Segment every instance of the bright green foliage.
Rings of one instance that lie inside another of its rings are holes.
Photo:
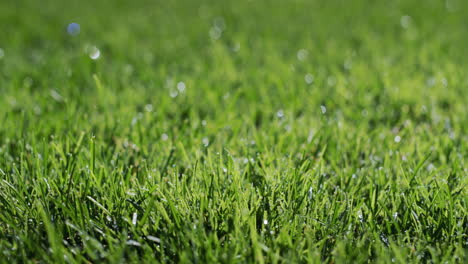
[[[165,0],[69,1],[1,0],[0,9],[0,263],[125,263],[129,262],[242,263],[360,263],[369,262],[386,263],[431,262],[468,263],[468,171],[466,167],[468,108],[468,0],[372,1],[357,0],[223,1]],[[79,35],[67,35],[67,26],[74,21],[81,26]]]

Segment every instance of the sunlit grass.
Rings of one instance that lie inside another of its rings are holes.
[[[111,263],[125,262],[274,263],[434,262],[465,263],[468,257],[467,174],[466,168],[468,65],[465,52],[468,42],[466,22],[467,6],[464,0],[429,1],[187,1],[22,1],[0,1],[0,262]]]

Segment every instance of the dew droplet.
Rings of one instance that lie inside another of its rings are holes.
[[[431,163],[427,166],[427,170],[430,171],[432,171],[437,168]]]
[[[75,36],[79,34],[80,32],[80,25],[77,23],[70,23],[67,27],[67,33],[72,36]]]
[[[398,143],[401,141],[401,138],[398,134],[397,136],[395,136],[394,140],[397,144]]]
[[[298,60],[303,61],[307,58],[308,54],[308,51],[304,49],[300,49],[297,53],[297,56]]]
[[[327,111],[326,107],[323,105],[320,106],[322,114],[325,114]]]
[[[128,245],[132,246],[141,247],[141,243],[138,242],[134,240],[129,240],[125,243]]]
[[[95,60],[99,59],[100,55],[101,55],[100,51],[97,47],[93,46],[88,49],[88,53],[89,57],[93,60]]]
[[[280,118],[284,117],[284,112],[281,108],[280,110],[278,110],[276,114],[278,118]]]
[[[337,80],[336,79],[334,76],[329,76],[327,79],[327,84],[328,86],[332,86],[336,85]]]
[[[407,28],[410,26],[411,21],[411,17],[407,15],[405,15],[400,18],[400,23],[402,27],[406,29]]]
[[[219,39],[222,35],[222,31],[224,31],[220,28],[215,26],[213,27],[211,27],[209,31],[209,36],[210,34],[211,39],[215,40]]]
[[[150,112],[154,111],[153,110],[153,108],[152,104],[149,104],[145,105],[145,111]]]
[[[59,102],[63,102],[64,100],[63,96],[59,94],[56,90],[52,89],[50,92],[51,97],[56,101]]]
[[[150,235],[146,236],[147,239],[154,242],[159,243],[161,242],[160,238],[153,236]]]
[[[178,82],[177,84],[177,88],[181,94],[182,93],[185,91],[186,87],[186,86],[184,82]]]
[[[314,76],[311,74],[309,73],[305,75],[304,79],[307,84],[312,84],[314,80]]]
[[[178,91],[174,89],[171,89],[169,93],[170,97],[173,98],[177,97],[178,95]]]
[[[357,214],[358,218],[361,223],[364,222],[364,219],[361,211],[359,210]]]
[[[132,218],[132,224],[135,225],[137,224],[137,218],[138,216],[137,212],[134,212]]]

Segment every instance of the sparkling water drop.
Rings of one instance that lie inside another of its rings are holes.
[[[215,40],[219,39],[222,35],[223,30],[220,28],[215,26],[211,28],[210,27],[209,34],[210,38],[214,40]]]
[[[75,36],[79,34],[80,32],[80,25],[77,23],[70,23],[67,27],[67,33],[72,36]]]
[[[159,243],[161,242],[160,238],[153,236],[150,235],[146,236],[147,239],[154,242]]]
[[[427,170],[430,171],[432,171],[437,168],[431,163],[427,166]]]
[[[325,114],[327,111],[326,107],[323,105],[320,106],[322,114]]]
[[[169,93],[170,97],[173,98],[177,97],[178,95],[178,91],[174,89],[171,89]]]
[[[97,47],[93,46],[88,49],[88,53],[89,57],[93,60],[95,60],[99,59],[100,55],[101,55],[100,51]]]
[[[137,218],[138,216],[137,212],[134,212],[132,218],[132,224],[135,225],[137,224]]]
[[[308,51],[304,49],[300,49],[297,53],[297,56],[298,60],[303,61],[307,58],[308,54]]]
[[[311,74],[309,73],[305,75],[304,79],[307,84],[312,84],[314,80],[314,76]]]
[[[181,94],[182,93],[185,91],[186,87],[186,86],[184,82],[178,82],[177,84],[177,88]]]
[[[278,110],[276,114],[278,118],[280,118],[284,117],[284,112],[281,108],[280,110]]]
[[[400,18],[400,23],[402,27],[406,29],[407,28],[410,26],[411,21],[411,17],[407,15],[405,15]]]
[[[153,110],[153,108],[152,104],[149,104],[145,105],[145,111],[150,112],[154,111]]]

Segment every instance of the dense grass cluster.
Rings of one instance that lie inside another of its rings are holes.
[[[467,154],[468,43],[467,2],[462,0],[388,1],[341,0],[163,1],[62,1],[0,0],[0,262],[111,263],[134,262],[259,263],[430,262],[466,263],[468,259],[468,179],[465,161]]]

